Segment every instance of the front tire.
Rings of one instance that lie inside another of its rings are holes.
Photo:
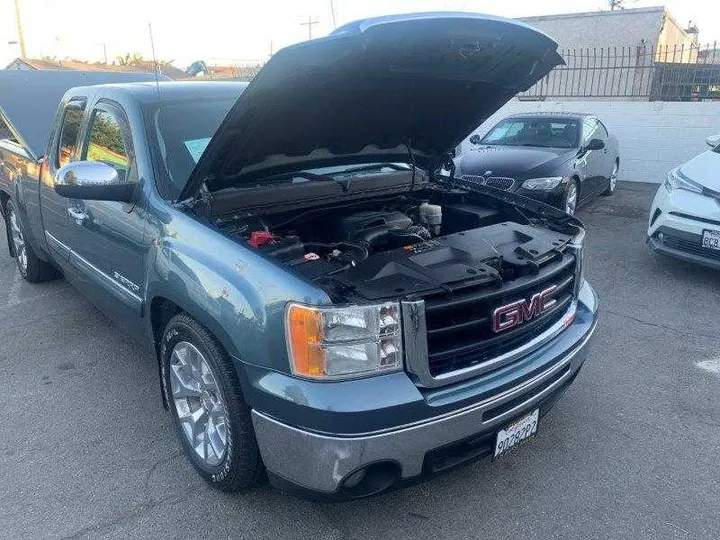
[[[615,192],[617,184],[617,178],[619,167],[619,163],[617,159],[614,164],[613,169],[610,176],[608,188],[601,194],[604,196],[610,196]]]
[[[576,179],[571,179],[567,184],[564,192],[560,209],[564,211],[569,215],[573,216],[576,210],[578,201],[578,184]]]
[[[172,318],[166,326],[162,338],[161,353],[163,385],[177,435],[187,456],[201,477],[216,489],[231,492],[251,487],[257,482],[262,471],[262,464],[256,441],[249,408],[244,401],[238,379],[229,357],[216,338],[194,319],[186,314],[182,313]]]
[[[58,276],[58,272],[54,266],[38,258],[32,247],[27,241],[21,225],[17,210],[12,200],[8,200],[5,207],[6,223],[6,228],[13,251],[15,260],[19,271],[22,277],[28,282],[35,283],[53,279]]]

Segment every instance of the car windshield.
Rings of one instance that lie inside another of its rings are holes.
[[[170,195],[175,197],[181,192],[215,132],[235,101],[235,99],[210,101],[188,100],[172,103],[163,103],[152,112],[152,128],[163,166],[160,172],[169,179]],[[368,163],[311,169],[267,179],[261,183],[302,183],[321,180],[332,180],[344,182],[364,176],[382,174],[411,169],[408,163]],[[259,182],[255,182],[247,187],[256,186]]]
[[[152,115],[152,128],[162,161],[163,171],[169,182],[173,196],[179,195],[212,137],[236,100],[237,97],[217,100],[185,100],[162,104],[155,109]]]
[[[544,118],[513,118],[503,120],[481,139],[480,144],[506,146],[550,147],[557,148],[574,148],[578,146],[580,134],[580,126],[578,121],[574,119]]]

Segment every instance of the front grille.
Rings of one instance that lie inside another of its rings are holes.
[[[534,337],[548,329],[560,319],[572,302],[575,282],[575,260],[572,254],[566,252],[560,261],[556,259],[542,267],[536,275],[520,277],[495,289],[486,285],[463,288],[447,293],[442,293],[424,297],[427,329],[429,372],[434,377],[460,369],[481,364],[521,346]],[[496,308],[521,299],[528,299],[551,285],[558,287],[555,297],[557,301],[551,310],[528,322],[523,323],[508,331],[496,333],[492,330],[492,313]]]
[[[670,234],[664,233],[662,241],[664,245],[677,250],[715,260],[720,260],[720,251],[708,249],[702,247],[702,237],[699,235],[694,235],[697,239],[684,238]]]
[[[506,191],[512,189],[515,183],[514,178],[498,177],[486,177],[479,175],[463,175],[461,178],[466,181],[473,182]]]

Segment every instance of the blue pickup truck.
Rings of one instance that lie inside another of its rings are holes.
[[[35,282],[63,275],[125,331],[148,345],[157,359],[162,395],[186,455],[201,476],[218,489],[233,491],[253,485],[265,470],[273,486],[310,498],[339,501],[389,491],[484,456],[500,457],[535,434],[541,418],[574,380],[584,362],[597,319],[597,299],[582,273],[584,229],[578,219],[536,201],[453,177],[451,149],[516,93],[531,86],[562,61],[551,38],[521,23],[480,15],[445,13],[385,17],[351,23],[326,37],[278,51],[251,83],[158,82],[141,75],[87,75],[79,87],[72,74],[1,75],[0,111],[9,127],[0,143],[0,199],[11,254],[25,280]]]

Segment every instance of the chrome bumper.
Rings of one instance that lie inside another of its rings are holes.
[[[337,437],[305,431],[285,424],[254,410],[252,414],[257,440],[264,463],[270,473],[296,486],[319,493],[329,494],[336,493],[349,475],[367,465],[382,461],[390,461],[399,465],[401,479],[404,480],[421,475],[426,454],[431,450],[477,435],[490,432],[551,396],[576,374],[586,357],[590,339],[595,329],[594,322],[589,331],[550,368],[517,386],[471,406],[440,416],[390,430],[349,437]],[[521,400],[488,419],[484,420],[484,413],[517,399]]]

